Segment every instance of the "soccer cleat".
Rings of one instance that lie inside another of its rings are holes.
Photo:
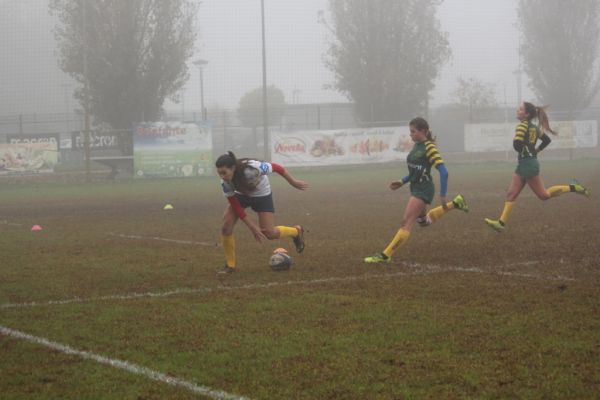
[[[453,199],[453,203],[455,207],[456,208],[465,212],[469,212],[469,208],[464,197],[460,194]]]
[[[573,180],[569,186],[570,186],[571,191],[585,196],[588,197],[590,196],[590,191],[584,186],[580,184],[577,180]]]
[[[364,262],[367,263],[390,263],[391,261],[391,257],[387,257],[384,253],[377,253],[377,254],[364,258]]]
[[[485,217],[485,221],[487,225],[499,233],[504,231],[505,227],[503,223],[501,221],[497,220],[493,220],[486,218]]]
[[[430,225],[431,223],[431,221],[426,217],[428,216],[417,217],[416,222],[422,227],[426,227]]]
[[[293,240],[297,253],[301,253],[304,249],[305,245],[303,236],[304,234],[304,229],[301,225],[296,225],[295,227],[298,231],[298,236],[294,237]]]
[[[220,274],[230,274],[235,272],[235,268],[234,267],[230,267],[226,265],[221,269],[217,270],[217,273]]]

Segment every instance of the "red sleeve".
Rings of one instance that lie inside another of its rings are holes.
[[[283,175],[285,173],[285,169],[282,165],[275,163],[271,163],[273,171],[279,174],[279,175]]]
[[[238,200],[235,196],[232,196],[227,198],[235,213],[242,220],[246,218],[246,214],[244,209],[242,207]]]

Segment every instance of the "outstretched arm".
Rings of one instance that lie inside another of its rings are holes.
[[[282,176],[289,184],[297,189],[301,190],[305,190],[308,188],[308,184],[303,181],[295,179],[284,167],[279,164],[271,163],[274,172],[275,172]]]
[[[394,181],[390,182],[388,186],[391,190],[396,190],[401,187],[409,181],[409,176],[406,176],[401,179],[402,180]]]

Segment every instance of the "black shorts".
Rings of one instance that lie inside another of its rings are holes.
[[[274,213],[274,205],[273,200],[272,193],[266,196],[257,197],[253,197],[240,194],[236,193],[235,195],[238,200],[240,204],[244,209],[249,207],[256,212],[269,212]]]

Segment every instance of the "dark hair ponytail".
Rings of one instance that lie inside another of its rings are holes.
[[[421,117],[415,117],[417,118],[413,118],[408,125],[413,127],[419,131],[427,131],[426,136],[429,141],[435,142],[436,138],[436,137],[433,136],[431,131],[430,131],[428,122],[423,118]]]
[[[215,163],[216,168],[226,167],[234,169],[232,180],[233,185],[236,189],[238,191],[245,194],[252,192],[255,188],[253,184],[247,180],[244,171],[247,168],[253,168],[247,165],[248,158],[237,159],[233,152],[229,151],[225,154],[219,156]]]

